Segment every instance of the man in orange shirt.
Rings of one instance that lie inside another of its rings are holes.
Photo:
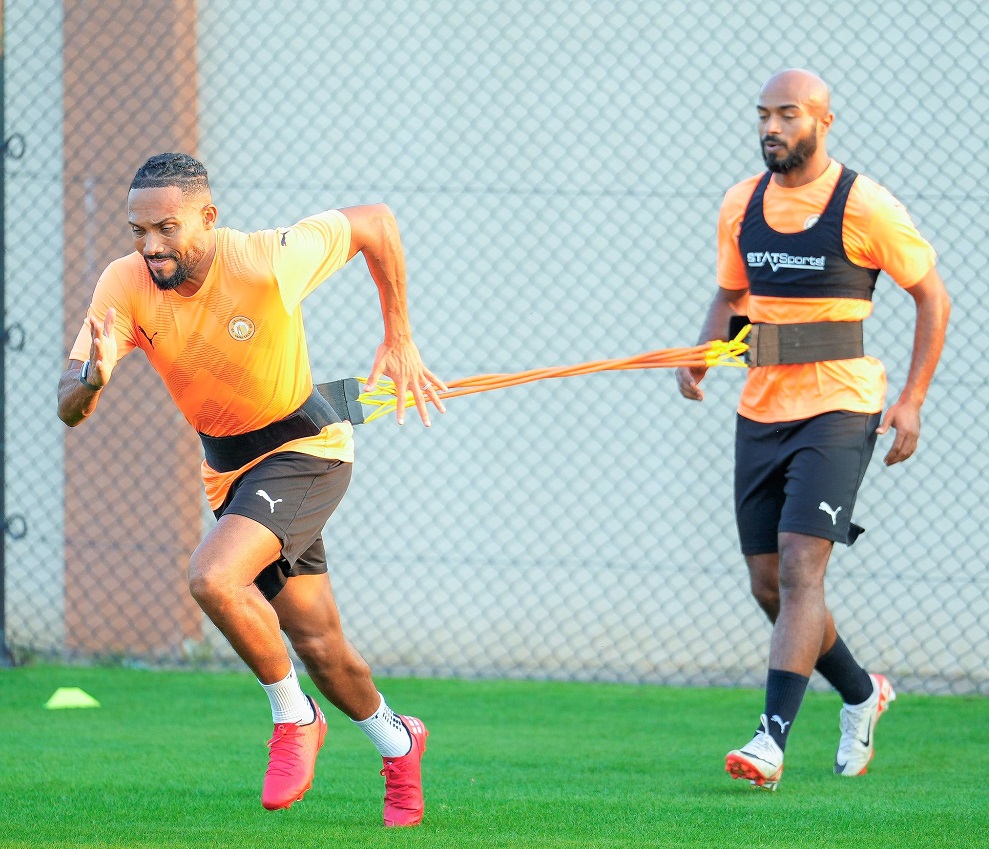
[[[916,449],[920,428],[920,411],[942,349],[950,309],[949,298],[935,266],[935,254],[897,200],[881,186],[831,160],[824,143],[833,120],[828,86],[812,72],[793,69],[772,76],[762,88],[757,105],[760,140],[767,171],[733,186],[724,197],[718,224],[718,289],[703,326],[700,341],[728,338],[731,315],[747,314],[750,323],[750,367],[739,404],[736,435],[735,500],[740,543],[749,571],[753,595],[773,624],[764,713],[753,741],[726,755],[726,771],[759,787],[775,790],[783,770],[784,748],[814,668],[841,693],[840,738],[833,771],[842,776],[863,775],[874,753],[874,724],[896,695],[887,678],[864,671],[839,636],[825,601],[824,576],[834,542],[852,544],[862,529],[850,521],[856,497],[878,435],[894,428],[896,437],[884,460],[888,466],[908,459]],[[871,314],[873,288],[882,269],[913,298],[917,311],[910,370],[899,398],[881,415],[887,386],[882,362],[863,354],[861,322]],[[686,399],[701,400],[704,369],[677,369],[678,390]]]
[[[142,349],[204,444],[203,478],[208,499],[218,520],[192,555],[188,574],[192,595],[259,680],[270,700],[274,724],[261,802],[268,809],[288,808],[311,787],[317,754],[325,737],[326,721],[316,701],[304,694],[279,631],[284,630],[319,691],[366,732],[383,757],[385,826],[410,826],[420,823],[424,809],[420,767],[428,733],[420,719],[395,714],[375,687],[368,665],[345,638],[327,574],[321,529],[348,489],[353,459],[353,430],[314,389],[302,321],[301,300],[358,253],[362,253],[379,292],[385,330],[365,388],[372,390],[383,373],[393,378],[399,399],[410,389],[423,424],[430,426],[427,401],[444,411],[438,392],[447,388],[424,364],[411,336],[407,310],[404,256],[397,225],[389,209],[382,204],[327,211],[284,228],[247,233],[219,227],[204,165],[186,154],[152,156],[136,173],[128,194],[128,217],[136,252],[112,262],[102,274],[58,388],[58,415],[71,427],[93,414],[119,359],[136,348]]]

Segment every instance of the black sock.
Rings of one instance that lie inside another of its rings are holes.
[[[867,671],[857,663],[839,635],[833,646],[818,659],[815,668],[839,693],[846,704],[853,705],[860,704],[870,698],[873,692],[873,682]]]
[[[767,676],[765,712],[768,725],[766,729],[779,746],[781,750],[785,750],[786,740],[800,706],[809,682],[809,678],[800,674],[776,669],[770,669]]]

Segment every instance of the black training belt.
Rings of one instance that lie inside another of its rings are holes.
[[[345,378],[326,383],[317,384],[315,388],[332,406],[339,416],[355,425],[364,423],[363,407],[358,399],[361,393],[360,382],[357,378]]]
[[[219,472],[233,471],[293,440],[317,435],[328,425],[338,423],[345,419],[355,424],[363,423],[363,410],[357,398],[359,394],[359,381],[353,377],[316,386],[301,407],[287,417],[256,430],[241,434],[217,437],[199,433],[207,462],[211,468]]]
[[[789,324],[752,323],[750,332],[743,341],[750,346],[744,357],[750,367],[790,364],[798,364],[864,357],[863,326],[861,321],[840,322],[820,322]],[[749,321],[745,316],[733,316],[731,324],[736,336],[739,328]]]

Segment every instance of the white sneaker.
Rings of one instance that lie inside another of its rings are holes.
[[[771,791],[775,791],[783,771],[783,751],[768,732],[768,722],[764,713],[760,718],[762,728],[749,743],[740,749],[727,753],[725,769],[734,779],[743,778],[749,780],[752,786]]]
[[[851,777],[863,775],[867,772],[867,767],[874,755],[874,730],[879,718],[888,708],[890,703],[895,700],[896,695],[888,679],[882,675],[872,674],[873,694],[864,703],[857,705],[843,705],[840,714],[840,725],[841,735],[834,765],[834,774]]]

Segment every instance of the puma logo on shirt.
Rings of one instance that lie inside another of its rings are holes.
[[[160,332],[156,332],[149,336],[142,326],[138,325],[138,329],[142,334],[148,341],[152,348],[154,347],[154,339]]]

